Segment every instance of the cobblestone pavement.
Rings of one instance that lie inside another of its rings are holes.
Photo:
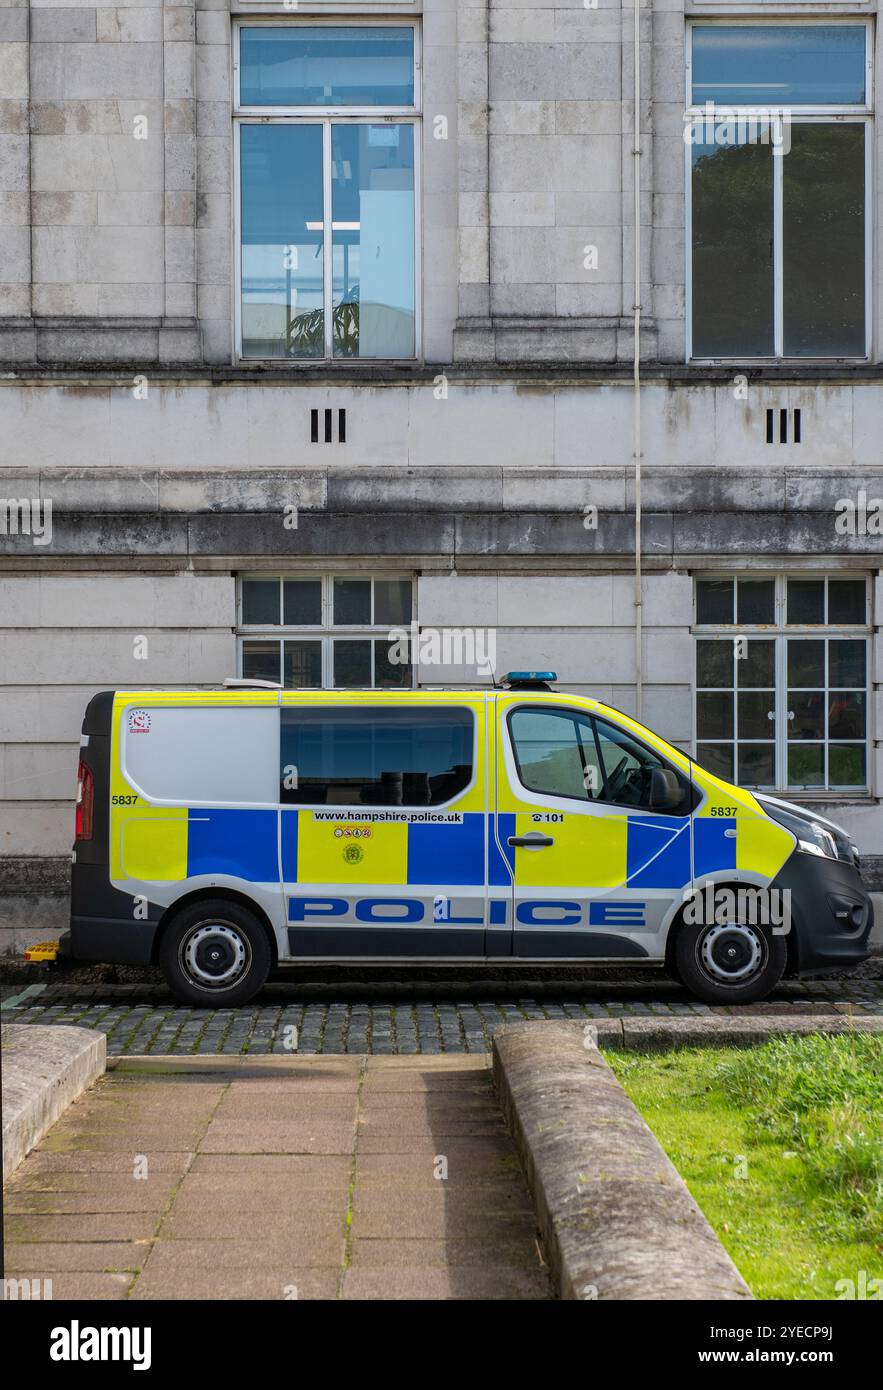
[[[785,982],[765,1002],[750,1006],[710,1007],[694,1001],[676,984],[665,979],[613,984],[602,981],[501,979],[497,976],[416,983],[390,982],[268,985],[250,1006],[224,1010],[177,1008],[164,987],[151,985],[72,985],[34,984],[8,995],[2,1005],[4,1022],[81,1025],[105,1032],[109,1055],[321,1053],[420,1054],[488,1052],[494,1030],[505,1023],[533,1019],[593,1019],[605,1017],[799,1015],[846,1013],[883,1016],[883,978],[833,979]]]

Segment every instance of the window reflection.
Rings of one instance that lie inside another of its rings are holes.
[[[332,125],[333,352],[336,357],[413,357],[415,350],[414,224],[414,153],[413,126],[386,122],[382,124]]]
[[[271,357],[321,357],[324,351],[322,169],[322,130],[320,125],[245,125],[240,129],[241,174],[242,339],[244,356]]]
[[[698,106],[710,101],[726,105],[782,106],[863,104],[865,96],[865,27],[854,25],[796,25],[694,26],[692,43],[693,101]]]
[[[791,129],[791,150],[783,161],[784,349],[788,356],[861,356],[865,350],[865,269],[864,265],[865,127],[861,124],[794,124]]]
[[[240,101],[243,106],[337,107],[344,106],[369,106],[406,107],[414,104],[414,32],[411,27],[381,26],[295,26],[242,27],[240,43]]]
[[[720,145],[704,141],[693,144],[692,232],[693,236],[693,352],[699,357],[752,356],[772,355],[774,348],[774,311],[772,226],[773,210],[773,161],[771,144],[743,142]]]

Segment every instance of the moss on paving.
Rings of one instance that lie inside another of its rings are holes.
[[[758,1299],[835,1299],[849,1297],[851,1289],[874,1291],[868,1280],[877,1279],[883,1295],[883,1037],[857,1034],[828,1037],[817,1035],[781,1038],[754,1048],[689,1048],[654,1054],[607,1053],[609,1063],[665,1149]]]

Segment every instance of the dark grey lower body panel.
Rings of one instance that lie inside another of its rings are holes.
[[[508,960],[645,960],[649,959],[643,947],[624,937],[607,933],[528,931],[514,932],[515,954],[500,951],[500,937],[512,938],[509,933],[490,932],[492,940],[488,948],[485,931],[436,927],[288,927],[288,938],[290,954],[299,958],[324,959],[344,957],[361,959],[370,957],[416,959],[457,958]]]
[[[568,932],[532,931],[519,929],[514,932],[514,955],[520,959],[558,959],[562,958],[593,959],[603,958],[612,959],[648,959],[647,952],[643,947],[628,938],[601,932]]]
[[[343,957],[414,958],[439,957],[484,957],[484,929],[472,930],[435,927],[430,928],[384,927],[288,927],[289,949],[293,956],[321,959]]]

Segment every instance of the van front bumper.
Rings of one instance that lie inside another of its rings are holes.
[[[790,894],[791,939],[789,943],[789,973],[801,975],[822,973],[827,969],[857,965],[870,957],[869,940],[874,922],[873,904],[855,867],[843,861],[829,859],[795,850],[770,886]]]

